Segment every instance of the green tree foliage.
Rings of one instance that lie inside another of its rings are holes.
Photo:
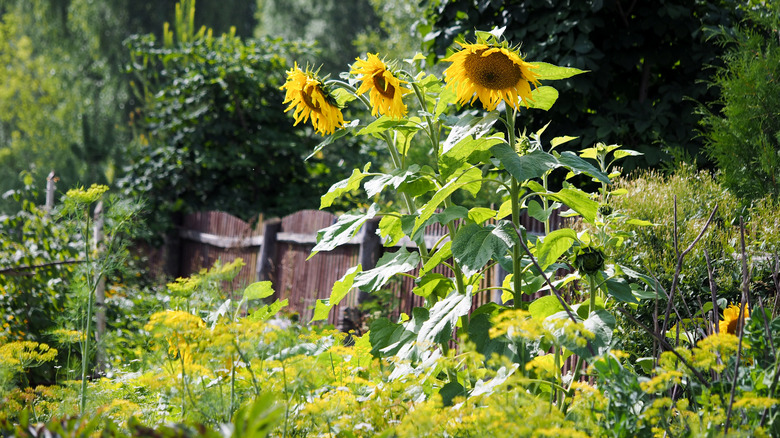
[[[554,136],[569,132],[580,133],[581,142],[572,142],[572,147],[586,147],[598,140],[621,144],[644,153],[645,165],[657,165],[667,151],[684,155],[700,154],[701,142],[695,132],[699,117],[694,114],[696,103],[690,99],[709,102],[717,96],[701,81],[709,76],[706,67],[717,61],[718,46],[702,38],[702,28],[706,26],[731,26],[734,7],[732,2],[672,0],[660,2],[606,2],[601,0],[546,2],[517,0],[502,2],[486,0],[463,0],[447,1],[433,0],[428,2],[425,42],[434,51],[429,60],[439,59],[460,35],[473,42],[473,31],[506,26],[505,36],[509,41],[522,42],[528,59],[589,70],[590,74],[573,77],[560,87],[560,97],[553,109],[545,115],[525,111],[521,116],[527,126],[541,126],[552,120],[548,134]]]
[[[31,171],[36,181],[43,181],[50,170],[55,169],[65,187],[84,184],[113,182],[119,169],[125,165],[124,150],[132,137],[126,128],[128,113],[138,104],[129,90],[124,70],[128,55],[122,42],[132,34],[161,29],[165,18],[173,14],[174,2],[115,0],[0,0],[0,150],[0,193],[21,188],[20,171]],[[202,1],[195,19],[196,26],[207,24],[221,33],[235,27],[237,35],[250,36],[255,27],[255,3],[236,0]],[[17,205],[9,200],[0,200],[0,211],[9,211]]]
[[[753,199],[769,195],[780,196],[780,32],[780,2],[766,2],[749,13],[749,20],[733,34],[721,32],[721,42],[730,49],[723,58],[725,64],[718,71],[712,82],[721,92],[718,108],[710,110],[702,108],[705,116],[702,122],[707,153],[720,169],[724,185],[740,196]]]
[[[282,54],[298,51],[297,46],[267,39],[247,43],[231,34],[214,37],[202,30],[189,38],[180,33],[176,44],[172,34],[167,34],[162,45],[151,35],[133,37],[128,42],[133,57],[132,72],[136,75],[145,103],[139,123],[138,146],[132,155],[132,164],[122,184],[128,194],[142,196],[149,201],[153,227],[162,230],[170,226],[173,214],[202,210],[222,210],[249,220],[261,212],[267,215],[284,215],[300,209],[317,207],[319,194],[344,175],[336,159],[320,155],[304,161],[316,144],[309,129],[293,126],[293,121],[284,112],[282,86],[288,66]]]
[[[419,51],[422,41],[421,37],[416,30],[416,24],[419,20],[419,0],[370,0],[378,20],[379,25],[369,26],[356,37],[355,44],[360,54],[365,52],[378,53],[387,58],[399,60],[412,57]]]
[[[379,21],[369,0],[322,0],[314,2],[307,0],[259,0],[257,36],[269,36],[280,37],[291,41],[295,40],[315,44],[320,51],[317,56],[308,59],[312,64],[323,65],[322,72],[334,74],[344,70],[346,66],[353,63],[358,54],[352,42],[363,32],[378,28]]]

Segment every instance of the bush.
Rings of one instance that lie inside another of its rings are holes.
[[[780,2],[769,2],[748,14],[753,22],[747,22],[733,34],[722,32],[720,38],[723,45],[730,48],[723,57],[725,66],[719,69],[711,84],[721,90],[720,110],[701,108],[705,115],[702,121],[702,134],[706,142],[706,152],[720,169],[723,183],[738,196],[756,200],[766,195],[780,196],[780,35],[777,30],[780,23]]]

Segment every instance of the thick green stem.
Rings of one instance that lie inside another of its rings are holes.
[[[92,277],[89,235],[89,208],[85,208],[85,224],[83,233],[85,240],[85,261],[87,268],[87,286],[88,294],[87,311],[85,323],[85,330],[84,347],[82,351],[82,374],[81,389],[80,412],[83,414],[86,410],[87,388],[87,374],[89,358],[89,344],[91,333],[91,325],[93,301],[92,298],[93,294]]]
[[[392,140],[386,131],[383,135],[390,153],[394,169],[400,169],[402,166],[401,158]],[[401,197],[406,205],[407,210],[409,214],[416,214],[417,210],[411,197],[406,193],[401,193]],[[427,259],[428,255],[428,251],[424,240],[418,245],[422,258]]]
[[[588,275],[589,286],[590,290],[589,313],[595,311],[596,302],[597,286],[595,277],[592,275]]]
[[[513,250],[513,302],[515,310],[521,308],[522,281],[521,270],[521,263],[522,255],[520,245],[514,245]],[[520,230],[520,182],[515,178],[511,176],[510,196],[512,215],[512,222],[516,229]],[[515,148],[516,139],[515,130],[515,112],[510,115],[507,111],[506,116],[509,146]],[[522,236],[517,237],[522,239]]]

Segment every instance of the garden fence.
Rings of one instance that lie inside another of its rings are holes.
[[[242,257],[245,264],[232,284],[234,291],[254,281],[267,280],[272,282],[276,298],[289,300],[288,311],[298,313],[303,322],[311,319],[316,300],[329,297],[333,284],[343,276],[349,268],[361,262],[363,270],[371,269],[385,252],[395,252],[399,247],[416,248],[415,244],[406,238],[393,247],[385,247],[376,232],[378,219],[366,223],[359,234],[346,244],[331,251],[320,252],[308,259],[316,242],[317,231],[335,223],[337,216],[330,213],[316,210],[303,210],[280,219],[264,220],[260,218],[252,224],[223,212],[199,212],[186,216],[178,235],[180,239],[177,276],[188,276],[219,261],[226,263]],[[422,305],[423,299],[413,294],[414,280],[408,277],[401,277],[386,286],[387,311],[394,317],[402,312],[410,314],[413,308]],[[328,322],[340,328],[350,328],[350,310],[369,297],[354,289],[330,314]],[[506,273],[497,265],[486,273],[481,287],[501,286]],[[424,238],[429,247],[448,233],[446,228],[437,223],[426,228]],[[491,290],[474,295],[473,307],[490,301],[499,302],[501,294],[499,290]],[[542,234],[544,229],[542,222],[526,216],[520,221],[529,233]],[[551,218],[552,229],[560,228],[563,221],[556,210]],[[440,266],[436,271],[445,275],[451,275],[446,267]]]

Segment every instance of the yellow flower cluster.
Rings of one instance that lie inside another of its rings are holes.
[[[13,369],[20,370],[37,366],[55,359],[58,353],[56,349],[50,348],[48,344],[29,341],[17,341],[4,344],[0,347],[0,366],[4,366]]]
[[[71,189],[66,192],[66,198],[81,204],[90,204],[99,200],[104,193],[108,191],[108,186],[104,185],[93,184],[91,187],[85,190],[83,187],[75,189]]]

